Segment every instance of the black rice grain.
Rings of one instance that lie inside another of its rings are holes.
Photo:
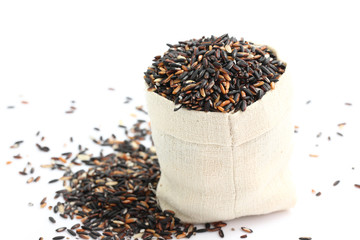
[[[334,182],[333,185],[333,186],[337,186],[340,182],[340,180],[338,180]]]
[[[78,223],[74,225],[70,228],[73,230],[79,228],[81,225]]]
[[[67,229],[67,231],[70,235],[75,236],[76,236],[76,234],[73,230],[69,229]]]
[[[52,238],[54,240],[60,240],[65,238],[65,236],[57,236]]]
[[[49,219],[52,223],[56,223],[56,220],[52,217],[50,215]]]
[[[48,147],[39,145],[40,144],[36,144],[37,147],[40,151],[47,152],[50,150]]]
[[[252,229],[245,227],[241,227],[241,230],[248,233],[252,233],[254,231]]]
[[[61,227],[55,230],[57,232],[62,232],[66,230],[66,227]]]
[[[55,179],[51,180],[48,182],[49,184],[54,183],[60,180],[58,179]]]
[[[222,230],[220,229],[218,232],[220,237],[223,238],[224,238],[224,234]]]

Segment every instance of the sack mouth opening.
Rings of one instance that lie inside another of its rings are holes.
[[[229,112],[213,111],[208,111],[208,112],[189,109],[187,108],[183,108],[182,109],[181,104],[175,104],[175,102],[169,99],[154,91],[152,93],[156,94],[161,97],[165,99],[173,104],[174,112],[176,108],[177,110],[175,111],[187,111],[202,112],[208,114],[221,114],[230,115],[241,114],[245,112],[255,104],[263,99],[265,96],[274,91],[276,91],[276,86],[275,89],[269,90],[271,91],[266,92],[262,98],[255,101],[248,105],[247,106],[245,111],[240,111],[235,112],[235,109]],[[276,55],[277,59],[286,65],[285,72],[281,74],[279,78],[279,83],[284,77],[282,76],[286,75],[288,67],[286,62],[280,59],[276,50],[273,48],[265,44],[254,44],[254,46],[262,46],[266,45],[268,49],[269,49]],[[146,90],[150,88],[149,84],[145,81],[144,83],[145,83]],[[275,86],[277,85],[275,82]]]

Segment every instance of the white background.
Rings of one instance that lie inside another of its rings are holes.
[[[54,215],[48,209],[40,209],[39,202],[47,195],[49,205],[55,204],[54,192],[62,188],[60,182],[50,186],[47,181],[61,176],[61,172],[42,169],[38,165],[49,163],[51,157],[67,151],[75,150],[78,143],[88,147],[96,154],[98,150],[88,137],[102,135],[107,138],[112,132],[121,137],[121,130],[117,126],[120,120],[129,125],[134,119],[129,113],[135,113],[139,117],[146,117],[133,108],[138,105],[144,105],[143,88],[143,73],[155,55],[162,54],[167,48],[166,43],[226,33],[252,41],[271,45],[278,50],[280,57],[288,63],[288,70],[293,77],[295,91],[294,120],[300,131],[295,135],[296,145],[291,165],[298,194],[298,203],[294,209],[262,216],[240,218],[229,222],[229,226],[224,229],[226,239],[239,239],[241,226],[247,226],[255,230],[247,239],[275,239],[288,240],[310,235],[314,240],[325,239],[360,239],[360,190],[354,187],[355,182],[360,184],[360,158],[358,152],[360,98],[359,93],[359,26],[360,20],[356,1],[135,1],[22,1],[0,1],[0,221],[1,239],[37,239],[41,236],[48,240],[56,235],[55,227],[71,226],[74,222],[58,220],[56,225],[49,223],[48,217]],[[26,184],[27,176],[20,176],[17,172],[23,169],[29,160],[35,167],[34,176],[41,175],[39,183]],[[47,153],[39,152],[35,147],[35,143],[49,146],[51,151]],[[219,239],[216,233],[198,235],[195,239]],[[9,149],[10,145],[19,140],[25,140],[24,144],[17,149]],[[129,105],[123,104],[127,95],[136,99]],[[78,109],[72,114],[64,114],[73,104]],[[24,157],[21,161],[11,157],[19,153]],[[323,192],[319,198],[314,195],[312,190]],[[343,129],[339,129],[337,123],[347,122]],[[332,182],[342,180],[338,186],[333,187]],[[320,158],[309,158],[310,154],[318,154]],[[99,127],[101,132],[94,132],[93,127]],[[73,144],[68,141],[71,135],[75,140]],[[40,136],[45,136],[45,142],[40,142]],[[344,137],[337,136],[336,132],[344,133]],[[344,102],[351,102],[353,106],[346,106]],[[21,104],[22,100],[29,101],[27,105]],[[37,130],[41,132],[39,137],[35,136]],[[35,203],[33,207],[28,206],[29,202]],[[320,131],[323,136],[315,138]],[[6,161],[14,161],[6,166]]]

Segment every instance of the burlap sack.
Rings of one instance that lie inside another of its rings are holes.
[[[152,129],[152,135],[159,160],[161,171],[161,176],[157,189],[157,195],[161,208],[173,210],[183,222],[200,223],[234,219],[242,216],[264,214],[293,207],[295,203],[295,190],[290,175],[288,164],[291,157],[293,128],[291,117],[292,86],[287,70],[276,84],[276,89],[266,93],[262,99],[249,106],[244,112],[230,113],[193,111],[184,109],[174,112],[174,103],[156,93],[146,92],[147,103]]]

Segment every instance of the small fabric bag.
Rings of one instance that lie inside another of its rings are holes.
[[[295,203],[295,190],[291,177],[288,165],[292,152],[293,123],[291,117],[292,93],[292,87],[287,67],[286,71],[275,85],[275,89],[268,92],[262,98],[248,107],[244,112],[239,111],[235,113],[207,112],[182,109],[175,111],[173,102],[153,92],[146,92],[147,104],[151,122],[152,134],[161,169],[161,176],[157,189],[157,196],[162,210],[173,210],[183,222],[194,223],[202,223],[229,220],[243,216],[263,214],[286,209],[293,207]]]

